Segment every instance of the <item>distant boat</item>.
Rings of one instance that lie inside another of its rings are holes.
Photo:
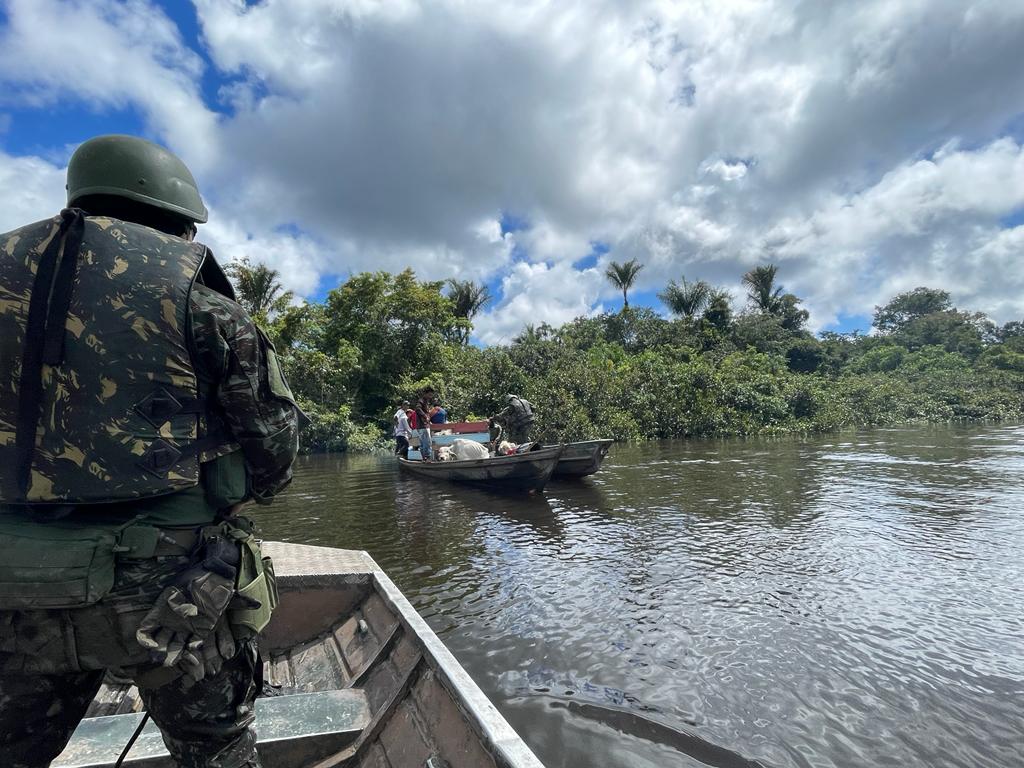
[[[266,541],[265,550],[274,560],[281,601],[262,639],[266,679],[271,693],[255,700],[258,749],[264,765],[283,768],[543,768],[541,763],[387,576],[365,552]],[[52,768],[110,768],[142,719],[139,691],[130,685],[104,684],[68,746]],[[173,765],[155,726],[149,722],[123,764],[128,768],[164,768]]]
[[[404,469],[425,477],[471,484],[494,490],[518,492],[543,490],[554,470],[562,453],[563,446],[558,445],[537,448],[523,453],[472,460],[450,461],[430,461],[398,459],[400,466]]]
[[[566,444],[564,450],[554,471],[554,476],[567,477],[582,477],[596,473],[600,467],[611,445],[614,441],[609,439],[594,440],[570,443]]]

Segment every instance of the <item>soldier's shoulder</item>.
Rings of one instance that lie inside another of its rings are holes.
[[[244,346],[255,342],[257,335],[255,323],[245,309],[236,302],[208,286],[196,283],[191,293],[190,300],[193,333],[196,338],[205,335],[215,334],[223,339],[237,351]]]
[[[193,313],[200,312],[210,315],[214,318],[235,323],[252,323],[248,314],[238,303],[219,292],[205,285],[198,283],[193,288],[190,297]]]
[[[0,233],[0,252],[11,255],[16,247],[21,243],[36,236],[48,236],[49,232],[59,221],[60,215],[33,222],[4,233]]]

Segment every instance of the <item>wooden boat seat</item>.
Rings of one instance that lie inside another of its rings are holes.
[[[256,700],[256,725],[260,754],[265,764],[277,768],[298,768],[344,748],[354,742],[371,721],[371,713],[366,694],[361,688],[344,689],[260,698]],[[107,768],[114,763],[140,722],[143,714],[135,713],[85,719],[79,726],[67,747],[51,768]],[[156,726],[149,721],[123,765],[133,768],[169,768],[173,766]]]

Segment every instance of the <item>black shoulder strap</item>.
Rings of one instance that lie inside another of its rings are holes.
[[[63,354],[64,332],[84,226],[84,214],[79,209],[67,209],[61,212],[61,224],[39,259],[31,292],[20,374],[15,444],[16,465],[14,475],[19,496],[24,497],[29,487],[43,387],[42,382],[42,367],[44,362],[53,366],[52,360],[59,362]],[[57,260],[62,251],[64,255],[58,273]]]

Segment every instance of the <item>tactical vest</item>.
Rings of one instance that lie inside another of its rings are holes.
[[[228,441],[218,434],[203,434],[208,423],[189,349],[189,294],[197,279],[231,298],[231,287],[206,247],[137,224],[86,215],[72,208],[58,216],[0,236],[0,502],[22,504],[113,502],[152,497],[198,485],[200,453],[222,450]]]
[[[534,417],[531,404],[527,401],[517,396],[510,399],[510,404],[512,408],[512,412],[509,421],[510,428],[517,431],[529,428],[534,424]]]

